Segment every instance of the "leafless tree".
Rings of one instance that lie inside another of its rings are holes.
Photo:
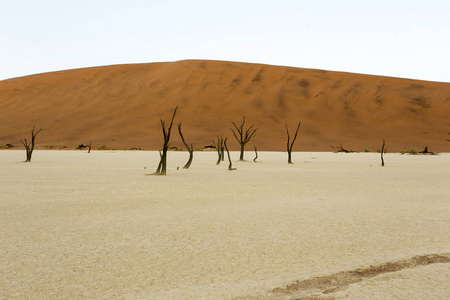
[[[425,146],[423,151],[419,152],[421,154],[427,154],[434,155],[437,153],[428,150],[428,146]]]
[[[352,153],[356,151],[344,149],[342,145],[342,143],[340,143],[339,150],[335,152],[337,152],[337,153],[341,152],[348,153]]]
[[[229,165],[228,170],[233,171],[231,170],[236,170],[236,168],[232,168],[232,162],[230,156],[230,155],[226,142],[227,142],[227,138],[225,138],[224,142],[224,146],[226,150],[229,162]]]
[[[288,160],[288,164],[293,164],[291,159],[292,155],[292,151],[293,145],[297,137],[297,136],[301,122],[299,122],[293,139],[291,144],[290,141],[290,136],[287,124],[286,123],[287,139],[287,144]]]
[[[258,129],[253,129],[254,124],[250,126],[251,127],[245,129],[244,127],[245,123],[245,116],[243,116],[242,120],[239,126],[237,126],[233,121],[232,123],[234,127],[235,128],[231,128],[233,135],[240,145],[240,161],[244,161],[244,149],[246,144],[253,138],[255,134]]]
[[[222,136],[221,137],[217,136],[217,145],[214,139],[213,142],[213,144],[216,149],[217,149],[218,155],[218,159],[216,163],[216,165],[219,165],[221,160],[222,162],[224,159],[224,140]]]
[[[181,122],[179,122],[178,125],[178,130],[181,138],[183,142],[189,153],[189,159],[188,161],[183,168],[184,169],[188,169],[190,166],[192,162],[193,158],[193,146],[191,143],[190,147],[185,140],[182,133],[181,128]]]
[[[38,133],[42,131],[42,128],[37,131],[35,131],[35,126],[33,126],[33,128],[31,131],[31,142],[28,142],[27,139],[20,140],[26,150],[26,162],[31,162],[32,154],[34,150],[35,146],[35,139]]]
[[[170,136],[174,118],[175,118],[176,113],[178,106],[175,107],[172,118],[168,129],[166,131],[165,122],[162,118],[160,121],[162,128],[164,139],[164,143],[162,151],[162,154],[160,151],[160,162],[158,166],[157,171],[153,174],[158,175],[166,175],[167,163],[167,153],[169,146]]]
[[[385,141],[383,138],[383,142],[381,150],[381,166],[383,166],[384,167],[385,165],[384,160],[384,156],[383,158],[384,153],[386,153],[385,145]]]
[[[258,147],[254,146],[255,154],[255,158],[253,160],[254,162],[258,162],[256,161],[258,157],[257,148]]]

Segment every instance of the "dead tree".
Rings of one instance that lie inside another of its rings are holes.
[[[386,153],[385,145],[385,141],[383,138],[383,142],[381,150],[381,166],[384,167],[385,165],[384,160],[384,156],[383,158],[384,153]]]
[[[337,153],[341,152],[348,153],[352,153],[356,151],[344,149],[342,145],[342,143],[340,143],[340,146],[338,151],[335,152]]]
[[[257,148],[258,147],[254,146],[255,153],[255,157],[253,160],[255,163],[258,157]]]
[[[92,147],[92,143],[91,141],[88,147],[90,147],[88,149],[88,153],[90,153]]]
[[[87,146],[83,144],[81,144],[74,149],[76,150],[82,150],[86,148],[87,148]]]
[[[217,149],[218,155],[218,159],[216,163],[216,165],[219,165],[220,163],[220,161],[224,161],[224,141],[222,135],[221,137],[217,136],[217,146],[215,140],[213,140],[213,144],[216,149]]]
[[[423,151],[419,152],[421,154],[427,154],[434,155],[437,153],[428,150],[428,146],[425,146]]]
[[[288,160],[288,164],[293,164],[291,158],[293,145],[297,137],[297,136],[301,122],[299,122],[299,123],[296,130],[295,135],[292,141],[292,143],[290,143],[290,136],[287,124],[286,123],[287,139],[287,144]]]
[[[189,153],[189,159],[188,161],[183,168],[184,169],[188,169],[190,166],[192,162],[193,158],[193,146],[191,143],[190,147],[186,142],[182,134],[181,127],[181,122],[179,122],[178,125],[178,130],[181,138],[183,142]]]
[[[233,171],[231,170],[236,170],[236,168],[232,168],[232,162],[230,156],[230,155],[226,142],[227,142],[227,138],[225,138],[224,142],[224,146],[226,150],[229,162],[229,165],[228,170]]]
[[[245,121],[245,116],[243,116],[243,118],[239,126],[237,126],[233,121],[232,123],[234,127],[235,128],[231,128],[231,130],[235,138],[238,142],[240,145],[240,161],[244,161],[244,149],[246,144],[253,138],[255,134],[258,129],[253,129],[253,125],[246,129],[244,129]]]
[[[162,151],[162,153],[160,153],[160,162],[158,166],[157,171],[153,174],[158,175],[166,175],[167,163],[167,153],[169,146],[171,130],[178,106],[175,107],[172,118],[168,129],[166,131],[165,122],[162,118],[160,121],[162,128],[164,139],[164,143]]]
[[[20,140],[26,150],[26,162],[31,162],[32,154],[34,150],[35,146],[35,139],[38,133],[42,131],[42,128],[37,131],[35,131],[35,126],[33,126],[33,128],[31,131],[31,142],[28,142],[27,139]]]

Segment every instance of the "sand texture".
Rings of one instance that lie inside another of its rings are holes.
[[[67,147],[73,149],[80,144],[92,144],[96,147],[104,146],[108,149],[142,148],[148,150],[157,150],[162,148],[160,118],[169,119],[175,106],[179,106],[176,122],[182,121],[186,138],[198,149],[211,144],[216,135],[230,136],[231,121],[238,122],[244,113],[249,123],[260,129],[251,144],[265,151],[284,151],[286,140],[285,123],[292,130],[302,121],[298,140],[293,149],[297,151],[330,151],[330,145],[337,147],[341,142],[345,148],[357,151],[369,150],[374,151],[381,148],[382,138],[386,139],[388,151],[397,152],[406,148],[421,151],[426,145],[434,152],[450,152],[450,83],[443,83],[307,69],[232,62],[192,60],[164,63],[104,66],[47,73],[0,81],[0,146],[8,143],[20,147],[19,139],[27,137],[33,125],[44,128],[37,141],[39,149]],[[172,142],[173,146],[182,147],[181,139],[177,135]],[[230,148],[238,151],[238,143],[230,141]]]
[[[191,169],[181,169],[188,157],[187,152],[169,152],[167,176],[145,176],[157,168],[159,153],[152,151],[51,151],[36,150],[31,163],[23,163],[25,151],[0,151],[0,299],[450,299],[450,199],[449,195],[450,155],[418,156],[389,153],[385,155],[386,166],[381,168],[379,155],[374,153],[354,153],[294,152],[292,165],[287,164],[286,153],[260,151],[258,163],[252,163],[253,153],[246,152],[246,162],[232,162],[237,171],[228,171],[226,162],[216,166],[216,152],[195,152]],[[231,152],[232,158],[238,160],[238,152]]]

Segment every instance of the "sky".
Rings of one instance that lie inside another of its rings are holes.
[[[201,0],[76,0],[0,0],[0,80],[46,72],[105,65],[175,61],[187,59],[200,59],[234,61],[319,69],[437,81],[450,82],[450,0],[373,0],[233,0],[223,1]]]

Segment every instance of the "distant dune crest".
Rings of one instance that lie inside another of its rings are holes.
[[[161,149],[163,141],[159,118],[168,118],[175,107],[179,105],[176,122],[183,121],[183,133],[198,149],[210,145],[217,135],[231,136],[231,121],[237,122],[245,115],[246,121],[260,129],[248,149],[257,146],[259,150],[285,150],[286,138],[286,124],[292,128],[301,121],[302,125],[293,151],[330,151],[342,143],[346,148],[358,151],[375,151],[380,149],[384,137],[388,152],[414,148],[420,151],[425,146],[436,152],[450,152],[450,83],[443,83],[319,70],[221,61],[188,60],[175,62],[105,66],[46,73],[0,81],[0,145],[9,144],[20,147],[19,140],[25,136],[34,125],[44,128],[37,141],[38,148],[72,148],[92,142],[93,148],[118,149],[138,148],[150,150]],[[170,145],[183,149],[181,138],[174,134]],[[238,151],[239,145],[230,138],[229,148]]]

